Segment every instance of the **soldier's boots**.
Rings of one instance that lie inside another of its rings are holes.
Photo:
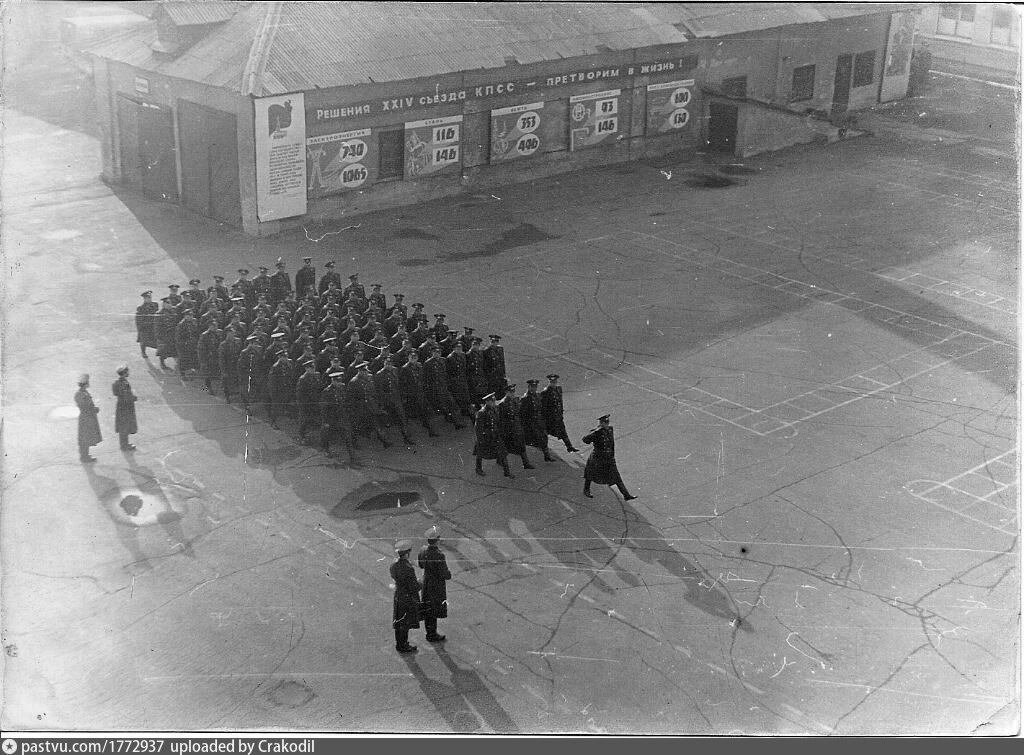
[[[140,351],[141,355],[144,359],[148,359],[148,356],[147,351],[145,346],[140,345]]]
[[[477,475],[483,476],[487,476],[482,467],[482,458],[478,456],[476,459],[476,468],[475,470]]]
[[[415,441],[407,434],[403,432],[402,438],[403,436],[403,441],[408,445],[416,445]]]
[[[583,495],[589,498],[593,498],[590,487],[590,482],[586,481],[584,486]]]
[[[545,447],[544,452],[544,462],[553,462],[557,461],[550,453]]]
[[[507,461],[506,459],[502,464],[504,472],[504,476],[510,478],[514,479],[514,475],[510,471]]]
[[[434,633],[432,634],[428,633],[425,638],[429,642],[443,642],[446,640],[446,636],[441,634]]]
[[[408,643],[403,646],[396,646],[397,651],[400,653],[407,654],[419,652],[417,646]]]
[[[523,462],[524,469],[535,469],[535,467],[530,463],[528,458],[525,452],[520,455]]]
[[[170,368],[165,364],[165,357],[159,357],[159,361],[160,365],[161,368],[166,370]]]

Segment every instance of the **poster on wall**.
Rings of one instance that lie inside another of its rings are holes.
[[[543,101],[527,104],[491,110],[491,142],[490,159],[492,163],[517,159],[539,153],[542,145],[542,136],[540,131]]]
[[[405,178],[417,178],[436,173],[448,168],[458,169],[461,164],[461,127],[463,115],[409,122],[405,124]]]
[[[647,90],[647,134],[661,134],[677,132],[690,125],[691,117],[694,80],[688,79],[648,85]]]
[[[355,130],[306,138],[307,189],[310,194],[318,196],[359,188],[374,181],[376,164],[375,145],[370,129]]]
[[[880,103],[903,98],[906,94],[910,71],[910,60],[913,48],[915,21],[915,12],[901,12],[891,14],[890,24],[882,75],[882,79],[879,97]]]
[[[617,89],[569,97],[570,135],[570,149],[574,151],[584,148],[615,142],[620,133],[619,100],[621,90]]]
[[[258,219],[262,222],[302,215],[307,212],[306,197],[305,110],[303,93],[254,99],[257,208]]]

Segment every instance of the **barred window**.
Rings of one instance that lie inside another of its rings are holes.
[[[854,61],[853,79],[852,86],[856,87],[870,84],[874,81],[875,51],[868,51],[856,55]]]
[[[799,101],[812,99],[814,94],[815,69],[815,65],[805,65],[793,69],[791,101]]]

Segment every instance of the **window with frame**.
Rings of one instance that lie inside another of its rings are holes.
[[[993,10],[992,21],[990,33],[990,42],[994,44],[1009,45],[1011,36],[1011,25],[1012,21],[1011,12],[1008,8],[995,7]]]
[[[378,179],[404,178],[404,129],[395,129],[387,131],[383,131],[378,134],[379,165],[378,174]]]
[[[725,79],[721,82],[721,89],[724,96],[737,98],[745,98],[747,95],[747,76],[741,76]]]
[[[940,6],[936,28],[936,32],[944,35],[968,37],[972,36],[975,13],[975,4],[969,4],[945,3]]]
[[[877,51],[869,51],[856,54],[854,60],[852,87],[864,86],[872,83],[874,79],[875,57]]]
[[[791,102],[797,102],[812,99],[814,94],[815,65],[806,65],[797,67],[793,69],[792,79]]]

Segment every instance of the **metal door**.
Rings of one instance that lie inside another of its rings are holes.
[[[847,109],[853,69],[853,54],[844,54],[837,57],[831,113],[832,117],[843,114]]]
[[[120,94],[117,100],[118,132],[118,140],[121,183],[127,186],[137,189],[141,188],[141,171],[139,163],[138,118],[137,114],[138,104]]]
[[[142,103],[137,108],[139,131],[139,164],[143,194],[148,198],[174,202],[178,202],[177,175],[173,130],[172,115],[170,110],[156,106]]]
[[[184,204],[195,212],[237,226],[241,224],[237,148],[236,118],[233,114],[216,110],[184,100],[178,100],[179,130],[182,149],[182,184]]]
[[[734,154],[736,147],[736,141],[738,122],[738,106],[712,101],[709,105],[709,112],[708,147],[713,151]]]

